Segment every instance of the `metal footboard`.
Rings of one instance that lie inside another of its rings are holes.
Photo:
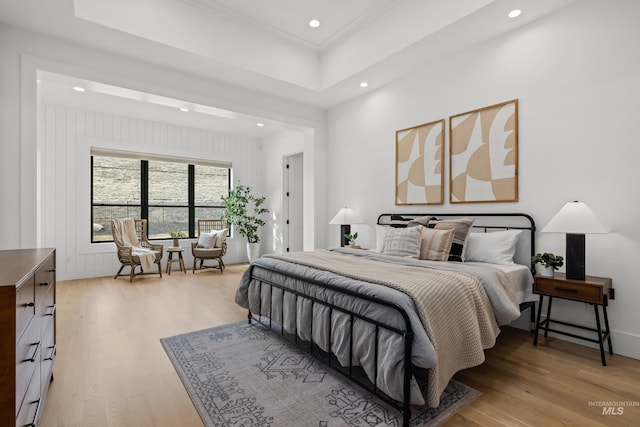
[[[268,266],[258,265],[259,268],[342,294],[358,298],[396,310],[403,319],[404,325],[398,328],[327,302],[272,281],[255,277],[252,270],[257,266],[253,263],[250,267],[250,285],[259,286],[259,306],[257,315],[249,310],[248,319],[249,324],[254,320],[291,341],[299,348],[315,357],[315,358],[362,387],[401,412],[404,426],[409,426],[411,417],[410,396],[410,382],[413,375],[412,355],[413,333],[409,317],[405,310],[400,306],[378,298],[338,287],[312,279],[290,273]],[[404,356],[403,401],[399,402],[383,393],[377,386],[378,377],[379,334],[381,329],[400,335],[404,343]],[[353,362],[354,324],[355,318],[373,325],[375,331],[374,370],[374,377],[372,382],[368,381],[366,375],[362,376],[358,372],[354,372]],[[349,316],[349,363],[346,368],[342,367],[332,354],[333,332],[333,315],[334,310]],[[314,341],[313,334],[313,307],[318,304],[328,309],[328,352],[324,352]],[[310,343],[298,338],[297,311],[298,301],[301,298],[311,302],[311,320]],[[295,295],[295,299],[293,339],[287,336],[284,329],[285,321],[285,294]],[[273,316],[273,288],[281,289],[281,302],[280,325],[274,325]],[[269,307],[268,321],[262,321],[262,300],[268,291]]]

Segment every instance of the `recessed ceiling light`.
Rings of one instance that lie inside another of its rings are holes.
[[[74,90],[78,92],[85,92],[85,89],[83,87],[75,86],[74,85],[73,90]]]
[[[521,15],[522,11],[518,9],[515,9],[510,12],[509,11],[508,17],[511,18],[515,18]]]
[[[368,87],[368,83],[364,81],[360,83],[360,87],[364,88],[367,87]]]
[[[257,123],[257,126],[260,127],[264,127],[265,126],[264,123]]]
[[[308,25],[313,28],[316,28],[320,26],[320,22],[316,19],[313,19],[309,21]]]
[[[184,112],[188,112],[189,110],[188,108],[182,107],[181,106],[180,111]]]

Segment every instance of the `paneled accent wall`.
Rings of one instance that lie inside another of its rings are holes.
[[[38,245],[42,247],[56,247],[58,258],[58,280],[64,280],[115,274],[119,265],[113,243],[90,244],[91,219],[90,214],[90,151],[91,147],[191,158],[228,161],[233,164],[232,178],[259,189],[257,177],[259,165],[257,158],[259,144],[256,139],[179,126],[98,112],[85,111],[68,107],[43,103],[39,120],[41,128],[38,144]],[[244,241],[229,239],[229,251],[226,257],[228,263],[241,262],[246,259]],[[185,254],[186,262],[190,263],[190,252],[187,248]],[[183,241],[181,246],[186,247],[189,242]]]

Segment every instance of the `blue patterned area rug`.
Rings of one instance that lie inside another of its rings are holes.
[[[298,427],[303,426],[332,427],[337,426],[402,426],[402,418],[399,412],[315,359],[275,333],[262,326],[244,321],[161,339],[161,342],[185,386],[205,425],[209,427],[220,426]],[[452,379],[446,389],[439,408],[414,408],[411,426],[438,426],[481,393]]]

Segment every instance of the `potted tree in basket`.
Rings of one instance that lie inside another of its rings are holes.
[[[541,275],[541,276],[552,277],[554,276],[554,271],[558,269],[563,265],[563,256],[555,255],[551,253],[539,253],[531,257],[531,261],[536,267],[537,273]]]
[[[228,197],[222,196],[224,210],[222,218],[227,220],[230,225],[234,226],[236,231],[242,236],[247,238],[247,253],[250,262],[253,262],[259,255],[259,227],[266,224],[259,216],[270,211],[262,206],[265,201],[265,197],[257,197],[253,195],[251,187],[241,185],[239,181],[235,187],[230,190]]]

